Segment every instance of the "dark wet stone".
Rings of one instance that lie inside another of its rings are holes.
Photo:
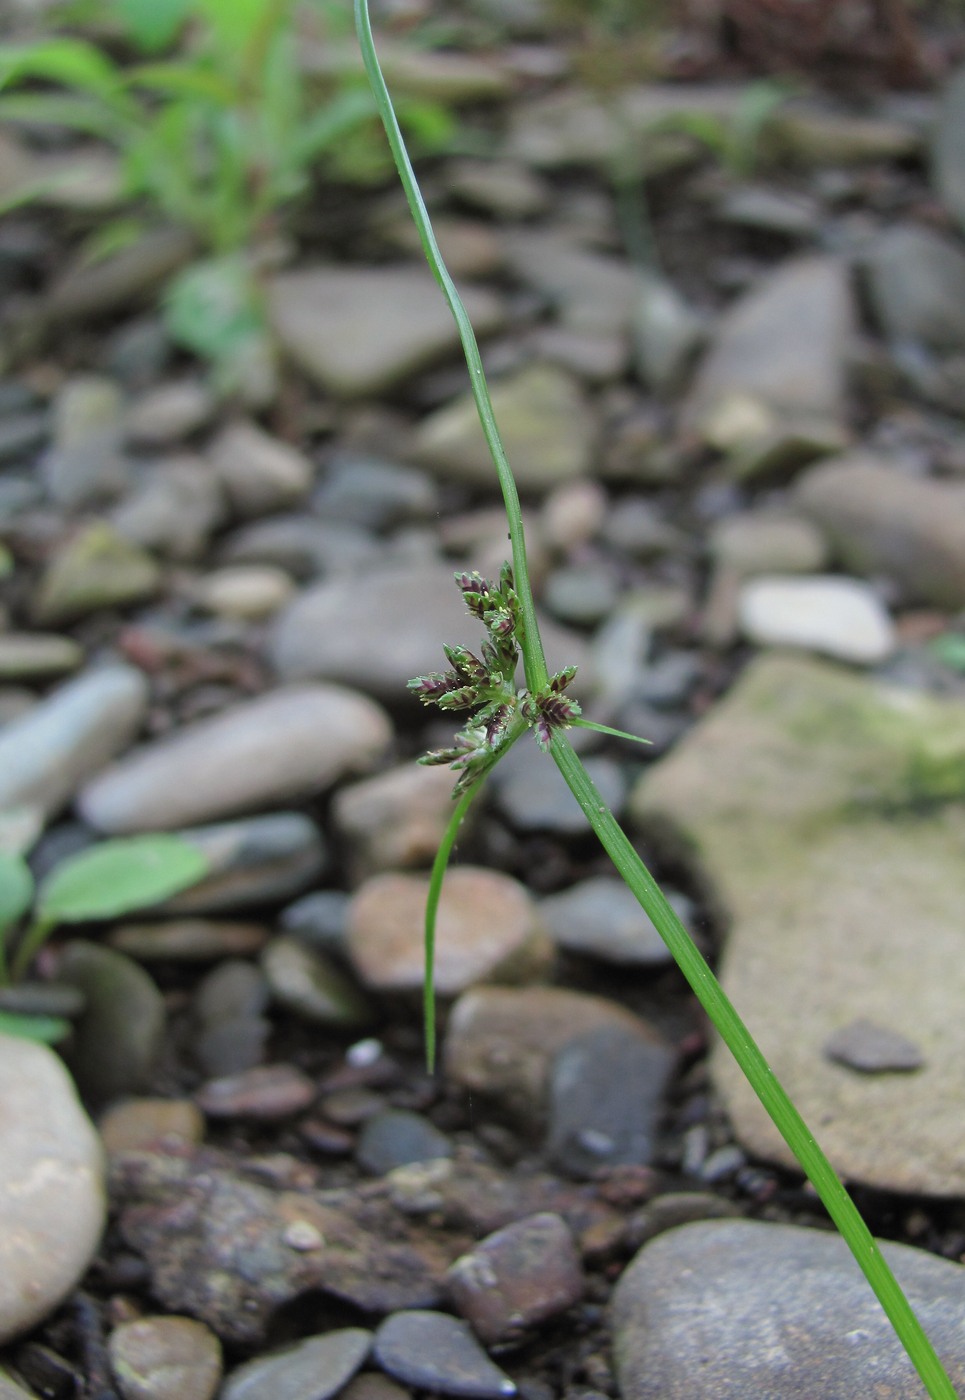
[[[440,1312],[407,1310],[396,1313],[384,1321],[375,1334],[374,1350],[377,1361],[390,1375],[408,1385],[453,1396],[477,1397],[481,1400],[496,1400],[516,1394],[516,1386],[489,1358],[476,1341],[468,1326],[449,1315]]]
[[[23,982],[0,988],[0,1010],[29,1015],[44,1015],[74,1019],[82,1013],[87,1002],[82,989],[62,982]]]
[[[255,1066],[240,1073],[208,1081],[197,1091],[196,1102],[206,1115],[213,1118],[236,1118],[260,1121],[273,1121],[293,1116],[308,1107],[316,1097],[316,1086],[309,1077],[293,1066],[285,1064]]]
[[[269,1396],[274,1400],[327,1400],[343,1388],[367,1358],[372,1342],[372,1333],[360,1328],[346,1328],[307,1338],[286,1350],[268,1354],[239,1367],[229,1375],[220,1393],[221,1400],[261,1400]]]
[[[284,909],[279,918],[280,926],[295,935],[301,940],[326,952],[343,950],[346,942],[349,910],[352,896],[342,891],[332,890],[321,890],[305,895]]]
[[[518,1221],[487,1237],[452,1265],[448,1277],[450,1295],[456,1307],[484,1343],[492,1344],[510,1339],[525,1329],[567,1310],[581,1299],[584,1283],[581,1264],[571,1231],[559,1215],[547,1211]]]
[[[619,1026],[593,1030],[567,1044],[555,1058],[550,1075],[547,1153],[556,1166],[575,1176],[590,1176],[602,1167],[622,1165],[647,1165],[651,1160],[667,1082],[676,1058],[670,1046],[649,1041]]]
[[[452,1147],[447,1137],[430,1122],[419,1114],[405,1110],[389,1109],[368,1118],[361,1132],[356,1150],[356,1158],[360,1166],[372,1175],[381,1176],[397,1167],[419,1162],[452,1157]]]
[[[271,940],[262,953],[261,966],[275,1002],[301,1019],[316,1025],[360,1026],[370,1024],[375,1018],[374,1009],[355,982],[320,953],[290,936],[281,935]]]
[[[5,414],[0,420],[0,462],[7,462],[30,456],[47,441],[50,430],[50,420],[46,411],[29,411],[13,414]]]
[[[62,951],[57,970],[58,979],[79,989],[85,998],[85,1011],[76,1024],[68,1061],[81,1092],[96,1103],[103,1103],[124,1094],[137,1092],[147,1086],[163,1041],[165,1026],[164,1000],[153,980],[141,967],[122,953],[76,937]]]
[[[268,1043],[273,1029],[271,1022],[261,1015],[242,1014],[219,1021],[200,1031],[193,1045],[195,1058],[204,1073],[217,1079],[240,1074],[263,1064],[266,1060]]]
[[[208,1027],[239,1016],[257,1016],[266,1009],[269,1001],[269,990],[265,978],[257,967],[242,959],[228,959],[217,966],[204,978],[196,989],[193,1001],[194,1013],[200,1023]]]
[[[892,1029],[878,1025],[865,1018],[857,1018],[835,1032],[824,1045],[824,1052],[827,1057],[862,1073],[908,1072],[923,1068],[925,1059],[919,1047],[907,1038]]]

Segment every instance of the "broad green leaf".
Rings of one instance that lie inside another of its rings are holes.
[[[194,7],[194,0],[113,0],[112,7],[127,35],[142,53],[155,53],[162,51],[172,43]]]
[[[112,97],[118,88],[119,70],[97,47],[81,40],[57,39],[37,43],[0,45],[0,85],[25,79],[41,79],[84,90],[102,97]]]
[[[4,933],[14,925],[30,908],[34,893],[34,881],[31,871],[21,856],[0,851],[0,943]]]
[[[241,258],[222,258],[195,264],[176,277],[169,285],[165,299],[165,319],[169,332],[178,343],[211,360],[228,358],[253,337],[263,333],[264,324],[255,299],[249,272]]]
[[[207,871],[207,860],[197,849],[178,836],[161,834],[115,839],[98,844],[61,864],[42,882],[38,894],[36,916],[38,922],[46,924],[108,919],[154,904],[197,882]]]
[[[71,1030],[71,1022],[59,1017],[0,1011],[0,1033],[50,1045],[58,1044],[68,1036]]]

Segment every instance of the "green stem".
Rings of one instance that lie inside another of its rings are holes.
[[[713,974],[593,784],[566,737],[558,730],[552,740],[552,753],[563,776],[618,871],[651,918],[705,1010],[812,1183],[869,1282],[932,1400],[957,1400],[949,1378],[876,1243],[844,1187]],[[375,54],[366,0],[355,0],[356,22],[365,65],[427,259],[456,319],[469,370],[476,404],[497,471],[506,508],[513,549],[515,582],[523,612],[525,632],[522,640],[528,688],[534,692],[547,683],[548,674],[540,640],[528,571],[518,495],[495,421],[477,345],[464,307],[442,260]],[[479,782],[462,797],[448,827],[432,871],[426,921],[427,948],[431,957],[434,946],[434,923],[442,881],[459,825]],[[434,1010],[429,987],[426,1006]]]
[[[527,687],[534,693],[546,685],[549,677],[539,633],[534,600],[527,567],[523,525],[518,492],[498,430],[476,338],[463,303],[442,258],[376,55],[366,0],[355,0],[355,18],[364,64],[427,261],[455,319],[482,428],[496,469],[508,519],[514,571],[514,581],[522,611],[525,637],[524,660]]]
[[[434,1072],[436,1056],[436,1012],[434,978],[436,916],[444,877],[458,832],[472,802],[482,785],[483,779],[478,779],[460,798],[451,816],[435,856],[431,873],[425,911],[423,1006],[424,1036],[427,1069],[430,1073]]]
[[[21,939],[11,960],[10,981],[17,982],[25,975],[34,957],[49,936],[55,926],[53,921],[38,919],[30,925]]]

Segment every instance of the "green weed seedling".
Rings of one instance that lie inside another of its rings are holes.
[[[456,805],[433,869],[426,915],[427,978],[431,978],[436,906],[444,872],[463,816],[488,773],[517,736],[530,726],[559,769],[616,868],[651,919],[700,1002],[805,1172],[868,1280],[932,1400],[955,1400],[955,1391],[935,1351],[850,1196],[712,972],[592,782],[565,731],[582,717],[568,694],[573,668],[550,677],[541,642],[529,572],[518,492],[498,430],[475,336],[463,304],[442,259],[378,61],[366,0],[355,0],[356,25],[367,71],[404,189],[430,266],[457,323],[476,405],[504,500],[512,549],[512,572],[505,571],[496,585],[473,574],[457,578],[471,611],[490,630],[480,658],[460,647],[446,650],[452,670],[409,683],[422,698],[452,709],[463,707],[474,713],[452,748],[429,755],[429,762],[448,762],[457,768]],[[526,693],[510,691],[508,641],[522,650]],[[430,1064],[434,1045],[432,1024],[426,1025]]]
[[[103,841],[65,860],[36,885],[26,861],[19,855],[0,851],[0,988],[22,979],[40,948],[58,925],[109,920],[153,905],[198,882],[207,873],[208,859],[195,847],[177,835],[155,834]],[[50,1043],[62,1040],[71,1027],[61,1018],[0,1011],[0,1031]]]
[[[343,178],[370,175],[372,148],[381,151],[372,98],[361,74],[333,78],[324,104],[316,110],[300,65],[296,19],[301,10],[326,23],[344,10],[335,0],[140,0],[88,0],[66,12],[77,21],[114,34],[144,60],[123,66],[100,45],[69,35],[0,46],[0,120],[55,126],[103,140],[121,154],[124,195],[144,206],[144,217],[128,214],[102,227],[86,249],[91,257],[103,256],[136,239],[158,215],[191,231],[203,255],[172,279],[164,291],[164,312],[172,338],[213,365],[216,385],[226,393],[272,378],[273,355],[259,278],[265,245],[284,227],[284,216],[308,188],[313,166],[324,161]],[[45,186],[19,190],[17,203],[44,196]],[[449,130],[444,112],[434,124],[439,137]],[[412,118],[430,129],[421,107]],[[160,56],[176,41],[179,46],[171,56]]]

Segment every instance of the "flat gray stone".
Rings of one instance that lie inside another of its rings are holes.
[[[161,459],[143,471],[136,486],[110,513],[110,521],[117,534],[130,543],[168,558],[181,561],[196,560],[204,555],[213,531],[225,522],[226,508],[222,486],[210,464],[198,455],[184,453]]]
[[[895,648],[896,638],[890,616],[870,585],[860,580],[835,575],[801,576],[763,575],[744,582],[738,596],[738,615],[745,638],[759,646],[803,648],[858,665],[877,665],[886,659]]]
[[[3,1150],[0,1154],[0,1342],[6,1343],[35,1327],[68,1295],[83,1274],[95,1252],[107,1217],[103,1154],[99,1137],[78,1100],[76,1090],[59,1057],[46,1047],[0,1033],[0,1117],[3,1123]]]
[[[898,587],[905,603],[918,602],[953,609],[965,604],[965,483],[907,476],[861,451],[813,467],[798,481],[795,490],[796,504],[824,530],[836,559],[851,573],[872,578],[882,576]]]
[[[575,378],[564,370],[548,364],[533,364],[494,384],[490,395],[506,453],[521,491],[544,492],[562,482],[591,473],[596,431],[592,410]],[[412,452],[416,460],[444,477],[474,486],[495,488],[498,481],[472,394],[467,392],[425,417],[413,437]]]
[[[887,228],[874,241],[862,259],[873,311],[884,334],[892,343],[917,342],[938,353],[958,352],[965,349],[965,252],[959,243],[935,230],[915,225]]]
[[[965,826],[965,703],[889,686],[817,661],[770,655],[753,662],[727,697],[668,756],[648,771],[630,797],[632,826],[688,853],[728,915],[730,930],[721,974],[724,987],[838,1172],[846,1179],[898,1192],[957,1197],[965,1188],[965,1125],[946,1108],[954,1099],[965,1049],[960,948],[965,875],[961,854]],[[860,1074],[827,1058],[825,1047],[832,1034],[859,1016],[901,1035],[918,1047],[925,1064],[914,1074]],[[711,1068],[740,1141],[751,1153],[793,1168],[794,1158],[728,1052],[717,1046]]]
[[[567,951],[626,966],[665,966],[672,957],[650,919],[627,886],[616,876],[601,875],[583,880],[561,892],[540,900],[540,912],[555,943]]]
[[[131,743],[147,711],[148,689],[143,673],[133,667],[113,665],[84,675],[64,685],[20,717],[0,728],[0,807],[35,807],[49,819],[58,813],[85,781]]]
[[[664,1233],[643,1247],[620,1279],[612,1303],[614,1355],[622,1400],[793,1400],[880,1395],[893,1400],[920,1400],[924,1387],[842,1238],[829,1232],[747,1220],[692,1223]],[[961,1321],[965,1298],[965,1271],[959,1265],[904,1246],[885,1243],[881,1248],[959,1391],[965,1384],[965,1349]]]
[[[481,1400],[496,1400],[517,1394],[515,1383],[490,1360],[466,1324],[445,1313],[430,1311],[407,1310],[392,1315],[376,1330],[374,1347],[376,1359],[391,1376],[409,1386],[459,1397],[477,1397]]]
[[[844,409],[846,357],[855,317],[847,269],[842,262],[828,256],[806,256],[787,260],[759,282],[724,313],[713,336],[711,346],[700,365],[684,409],[685,420],[699,431],[730,403],[748,401],[763,408],[761,433],[773,431],[767,414],[840,422]]]
[[[965,68],[959,68],[945,89],[932,141],[932,165],[933,181],[944,204],[957,220],[961,228],[965,231],[965,153],[962,148],[962,132],[965,127]]]
[[[326,1400],[342,1389],[365,1361],[371,1348],[373,1334],[362,1328],[345,1328],[310,1337],[283,1351],[271,1353],[240,1366],[229,1375],[221,1391],[221,1400],[259,1400],[269,1395],[275,1400]]]
[[[168,900],[161,911],[167,914],[210,914],[255,908],[292,898],[312,884],[326,867],[327,853],[321,834],[313,821],[302,813],[280,812],[228,822],[183,829],[179,834],[202,851],[208,861],[208,874],[197,884]]]
[[[427,267],[418,263],[387,267],[329,266],[282,274],[272,281],[268,291],[271,320],[282,348],[321,388],[344,398],[380,394],[459,347],[456,324]],[[503,318],[499,302],[491,293],[475,288],[461,288],[461,294],[477,335],[483,336],[499,327]]]
[[[341,775],[368,769],[389,743],[392,723],[371,699],[333,686],[302,685],[271,692],[191,725],[135,751],[86,785],[79,799],[80,811],[95,829],[113,834],[174,828],[207,822],[259,807],[288,802],[322,792]]]
[[[546,1154],[558,1168],[575,1177],[593,1177],[601,1168],[649,1165],[653,1159],[658,1126],[664,1110],[664,1095],[676,1057],[669,1044],[643,1038],[635,1028],[599,1027],[569,1041],[555,1057],[550,1074]]]
[[[382,699],[399,702],[408,679],[444,668],[443,643],[480,646],[484,631],[465,608],[451,569],[440,565],[406,564],[324,581],[303,591],[279,616],[268,633],[267,650],[269,660],[283,681],[317,678],[355,686]],[[586,661],[586,645],[572,634],[540,620],[550,671]]]

